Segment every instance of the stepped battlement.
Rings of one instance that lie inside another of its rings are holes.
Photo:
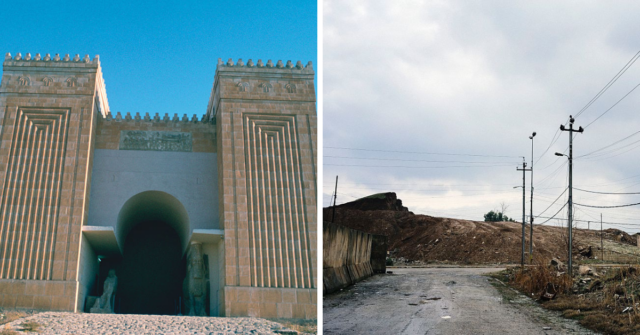
[[[80,65],[82,67],[95,67],[99,65],[99,55],[97,55],[91,60],[88,54],[81,58],[77,53],[73,58],[68,54],[62,57],[57,53],[53,57],[48,53],[43,56],[39,53],[36,53],[33,57],[30,52],[23,56],[18,52],[14,57],[10,53],[6,53],[3,65],[8,66],[46,66],[47,64],[60,66],[64,64],[66,66]]]
[[[255,64],[250,58],[246,63],[240,58],[236,63],[230,57],[226,63],[219,57],[217,65],[217,71],[232,71],[238,69],[279,70],[286,70],[299,71],[302,73],[314,73],[313,65],[310,60],[305,67],[300,60],[294,65],[290,59],[284,64],[282,60],[279,60],[274,64],[272,60],[268,60],[265,64],[260,58]]]
[[[148,111],[144,116],[141,116],[139,112],[132,116],[130,112],[127,112],[123,117],[121,112],[117,112],[114,117],[111,112],[108,112],[102,119],[106,121],[125,122],[138,122],[142,121],[149,122],[163,122],[167,123],[171,122],[196,123],[210,123],[215,122],[215,118],[211,120],[204,115],[199,119],[196,113],[190,118],[185,114],[181,117],[179,117],[178,113],[175,113],[173,117],[169,117],[169,113],[165,113],[162,117],[157,113],[152,117]]]

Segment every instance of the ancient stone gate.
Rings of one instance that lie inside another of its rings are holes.
[[[197,246],[207,273],[207,308],[209,315],[316,318],[317,275],[316,270],[316,147],[317,131],[313,67],[289,62],[218,62],[209,105],[203,118],[153,113],[114,115],[110,112],[99,58],[20,54],[5,56],[0,97],[0,307],[83,312],[88,296],[96,294],[109,267],[119,263],[129,248],[145,250],[134,243],[162,228],[176,246],[174,254],[186,268],[187,249]],[[142,255],[148,262],[159,260]]]

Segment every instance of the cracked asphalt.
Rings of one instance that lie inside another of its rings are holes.
[[[507,334],[595,334],[578,325],[575,321],[562,318],[558,313],[545,310],[523,295],[514,293],[510,288],[500,287],[500,291],[490,283],[497,281],[484,275],[502,270],[501,268],[392,268],[393,274],[376,275],[339,292],[323,297],[323,334]],[[507,301],[504,300],[501,291],[506,292],[513,297]]]

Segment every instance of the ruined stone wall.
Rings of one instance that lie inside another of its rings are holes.
[[[225,310],[227,316],[239,316],[316,318],[316,236],[317,228],[316,215],[317,194],[315,157],[317,138],[314,74],[311,64],[306,65],[279,62],[255,63],[229,60],[226,64],[219,60],[207,115],[216,119],[219,166],[220,221],[225,231]]]
[[[384,262],[386,255],[386,236],[374,235],[351,229],[335,223],[323,222],[323,294],[330,293],[353,284],[379,272],[383,273],[387,270]],[[375,264],[375,271],[371,264]]]
[[[81,242],[81,228],[87,217],[92,152],[97,114],[108,112],[108,104],[98,58],[61,56],[15,55],[7,54],[3,64],[3,74],[0,88],[0,307],[64,310],[74,311],[77,305],[79,254]]]

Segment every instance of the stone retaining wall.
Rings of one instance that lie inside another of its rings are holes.
[[[386,236],[370,234],[355,230],[333,223],[323,222],[323,294],[330,293],[353,284],[377,273],[383,273],[387,270],[385,266],[386,252]],[[384,249],[383,254],[379,251]]]

